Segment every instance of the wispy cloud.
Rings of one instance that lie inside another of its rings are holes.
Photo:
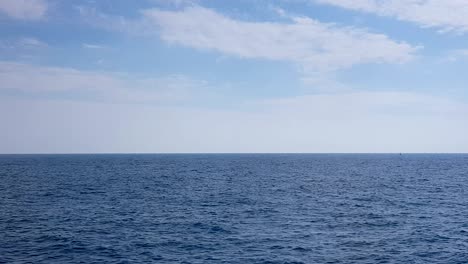
[[[400,20],[412,22],[424,27],[438,28],[442,31],[468,32],[468,3],[464,0],[449,0],[445,1],[437,0],[312,0],[319,3],[328,4],[348,9],[372,13],[382,16],[394,17]]]
[[[103,49],[107,48],[106,46],[94,44],[83,43],[82,46],[83,48],[90,49]]]
[[[348,68],[358,64],[377,63],[404,63],[413,59],[420,46],[414,46],[405,42],[392,40],[384,34],[372,33],[365,29],[320,22],[308,17],[292,16],[283,11],[280,15],[291,20],[283,23],[244,21],[231,18],[213,10],[196,5],[190,5],[178,11],[169,11],[158,9],[148,9],[142,11],[143,16],[134,20],[108,15],[93,9],[83,7],[77,8],[84,19],[93,24],[110,30],[119,31],[131,34],[139,34],[149,36],[158,36],[163,40],[169,43],[191,47],[195,49],[215,51],[224,54],[249,59],[262,59],[291,62],[299,65],[305,75]]]
[[[33,37],[19,37],[21,38],[9,39],[4,39],[0,40],[0,46],[4,49],[6,48],[10,50],[21,50],[36,49],[47,48],[48,44],[40,40]]]
[[[467,59],[468,57],[468,49],[455,49],[457,50],[453,50],[449,51],[443,61],[447,61],[452,62],[458,61],[462,59]]]
[[[146,78],[132,76],[120,73],[97,72],[83,71],[69,68],[47,67],[21,63],[4,62],[0,62],[0,90],[21,92],[22,93],[32,95],[54,95],[55,97],[62,98],[71,96],[78,100],[87,100],[107,102],[126,103],[140,103],[175,104],[189,101],[196,97],[197,92],[207,89],[208,84],[206,82],[194,80],[180,75],[172,75],[155,78],[150,77]]]
[[[48,47],[48,44],[35,38],[29,37],[25,37],[18,39],[17,44],[26,47],[37,47],[39,48]]]
[[[35,60],[46,54],[49,47],[48,44],[38,39],[31,37],[19,37],[21,38],[7,39],[0,39],[0,60],[9,59],[7,60],[15,59],[13,60],[28,61]]]
[[[48,8],[48,4],[46,0],[2,0],[0,3],[0,11],[11,17],[16,19],[29,20],[37,20],[42,19],[45,15]]]
[[[347,27],[324,23],[307,17],[293,17],[291,23],[249,22],[235,20],[209,9],[197,6],[192,6],[180,11],[165,11],[157,9],[143,11],[145,17],[159,28],[161,38],[165,41],[204,50],[211,50],[244,58],[257,58],[295,62],[302,66],[307,71],[327,71],[350,67],[357,64],[370,63],[403,63],[412,59],[417,48],[406,43],[394,41],[382,34],[371,33],[363,29]]]

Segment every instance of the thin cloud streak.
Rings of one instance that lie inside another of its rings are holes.
[[[464,0],[448,0],[446,1],[436,0],[363,0],[312,0],[319,3],[327,4],[347,9],[371,13],[381,16],[393,17],[403,21],[413,22],[424,28],[437,28],[443,32],[455,32],[464,33],[468,32],[468,2]]]
[[[83,71],[71,68],[47,67],[21,63],[3,62],[0,61],[0,90],[18,92],[31,95],[40,96],[54,95],[59,97],[66,97],[71,94],[82,100],[121,103],[142,103],[173,104],[190,101],[195,97],[197,90],[202,91],[207,88],[208,84],[206,82],[194,80],[181,75],[173,75],[156,78],[151,77],[145,78],[132,76],[127,74],[118,73]]]

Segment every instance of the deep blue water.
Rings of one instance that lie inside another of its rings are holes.
[[[0,155],[0,263],[468,263],[468,155],[304,155],[300,154],[245,155]]]

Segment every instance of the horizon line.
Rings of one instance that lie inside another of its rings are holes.
[[[233,155],[237,154],[242,155],[256,154],[265,155],[275,155],[302,154],[319,155],[323,154],[327,155],[360,154],[375,154],[373,155],[382,154],[406,155],[423,154],[434,154],[438,155],[445,154],[452,154],[459,155],[468,154],[468,152],[31,152],[27,153],[26,152],[22,153],[0,153],[0,155]]]

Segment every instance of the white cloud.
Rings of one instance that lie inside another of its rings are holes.
[[[457,50],[452,50],[448,52],[446,56],[443,58],[442,62],[453,62],[466,59],[468,58],[468,49],[455,49]]]
[[[43,49],[48,47],[48,44],[35,38],[29,37],[23,37],[21,38],[0,40],[0,55],[2,52],[7,53],[14,54]]]
[[[83,48],[90,49],[105,49],[106,47],[102,45],[93,44],[83,43],[82,46]]]
[[[189,101],[195,97],[196,91],[207,89],[207,85],[205,82],[193,80],[183,76],[175,75],[156,78],[139,78],[123,74],[114,73],[82,71],[70,68],[48,67],[20,63],[2,62],[0,61],[0,90],[19,91],[23,93],[37,95],[51,95],[49,94],[62,95],[67,97],[82,98],[88,100],[121,103],[150,103],[169,104]]]
[[[46,54],[46,52],[49,46],[48,44],[42,41],[35,38],[29,37],[21,37],[23,38],[8,39],[4,39],[0,40],[0,60],[11,60],[13,59],[19,61],[37,61]]]
[[[47,2],[44,0],[0,0],[0,12],[2,12],[13,18],[17,19],[28,20],[37,20],[43,18],[47,12],[48,6]]]
[[[443,31],[447,31],[468,32],[468,2],[465,0],[313,0],[320,3],[328,4],[348,9],[372,13],[382,16],[394,17],[400,20],[413,22],[423,27],[432,27],[441,29]]]
[[[27,37],[23,37],[18,40],[17,44],[22,46],[25,47],[34,47],[43,48],[48,46],[46,43],[39,40],[35,38]]]
[[[161,38],[170,43],[179,44],[203,50],[212,50],[245,58],[258,58],[294,62],[304,67],[304,72],[319,71],[326,71],[349,67],[356,64],[371,63],[402,63],[412,59],[414,53],[417,48],[403,42],[396,42],[381,34],[371,33],[365,30],[352,27],[342,27],[332,24],[323,23],[307,17],[294,17],[292,23],[253,22],[237,21],[212,10],[197,6],[193,6],[180,11],[165,11],[154,9],[144,11],[144,16],[159,27]]]
[[[152,0],[150,1],[160,5],[176,6],[177,7],[188,5],[192,5],[197,4],[195,3],[200,1],[198,0]]]

